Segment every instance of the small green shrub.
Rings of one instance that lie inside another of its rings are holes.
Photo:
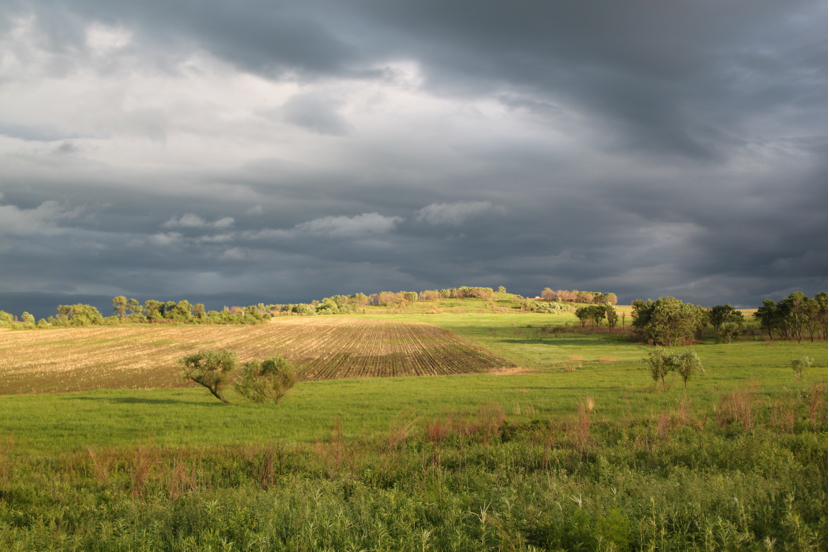
[[[794,372],[797,379],[801,379],[803,374],[804,369],[811,367],[814,361],[814,359],[810,357],[804,357],[797,359],[792,359],[791,366]]]
[[[236,391],[244,397],[257,403],[262,403],[266,402],[279,403],[282,398],[293,386],[296,380],[293,367],[288,361],[279,355],[276,355],[263,361],[253,360],[244,364],[240,375],[234,384]]]

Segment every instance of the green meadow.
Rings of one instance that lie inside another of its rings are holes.
[[[431,323],[517,366],[497,374],[333,380],[298,383],[279,405],[255,405],[228,393],[231,404],[222,404],[200,388],[141,390],[116,389],[79,393],[4,396],[0,401],[0,541],[5,549],[119,550],[826,550],[827,470],[826,341],[767,341],[756,331],[731,344],[717,344],[711,335],[690,346],[702,360],[706,372],[692,378],[685,389],[679,377],[669,376],[665,391],[652,380],[642,361],[649,348],[631,340],[627,329],[581,328],[572,313],[452,312],[449,304],[441,313],[368,311],[358,316]],[[797,380],[790,360],[807,356],[815,363]]]

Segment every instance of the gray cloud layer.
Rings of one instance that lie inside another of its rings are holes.
[[[422,1],[177,3],[172,2],[12,1],[0,9],[0,295],[29,292],[157,297],[246,293],[282,303],[334,294],[469,285],[499,286],[532,296],[545,287],[615,291],[624,300],[670,295],[705,304],[728,302],[749,306],[798,288],[812,294],[827,288],[826,4],[821,2],[539,2]]]

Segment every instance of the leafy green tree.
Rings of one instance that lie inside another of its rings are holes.
[[[22,321],[25,323],[29,323],[34,324],[35,322],[35,317],[31,314],[27,312],[23,312],[22,317]]]
[[[811,314],[816,320],[818,326],[822,332],[822,338],[827,340],[827,327],[829,324],[829,313],[827,308],[827,304],[829,301],[829,294],[822,292],[815,295],[814,299],[815,303],[815,307]]]
[[[143,307],[136,299],[132,298],[127,301],[126,307],[129,312],[129,318],[136,319],[143,318]]]
[[[126,317],[126,313],[128,302],[126,296],[117,296],[112,299],[113,308],[113,312],[118,315],[118,317],[122,319]]]
[[[607,303],[604,308],[605,308],[605,316],[608,323],[609,333],[612,333],[618,322],[619,317],[617,312],[612,303]]]
[[[778,307],[783,328],[786,335],[789,339],[795,339],[800,343],[808,323],[808,306],[809,298],[799,291],[795,291],[786,298],[779,302]]]
[[[697,373],[704,372],[702,363],[695,352],[690,349],[678,354],[671,354],[667,361],[668,371],[676,371],[683,380],[685,389],[687,389],[687,381]],[[664,380],[663,387],[664,389]]]
[[[592,320],[594,326],[600,326],[605,318],[606,316],[606,310],[604,306],[600,305],[596,305],[588,307],[590,313],[590,317]]]
[[[671,368],[669,361],[670,355],[668,351],[660,347],[654,347],[643,360],[649,369],[653,380],[658,383],[661,381],[663,391],[665,388],[665,377]]]
[[[712,307],[709,311],[709,321],[716,331],[718,331],[723,322],[727,322],[735,312],[740,312],[735,310],[730,303],[725,305],[719,305]]]
[[[194,354],[181,358],[179,362],[185,379],[206,387],[215,397],[225,403],[229,402],[222,395],[222,391],[227,384],[231,373],[237,366],[236,352],[229,350],[218,351],[211,349],[203,349]]]
[[[738,310],[733,308],[731,304],[713,306],[708,312],[709,321],[714,328],[717,335],[718,342],[729,343],[740,334],[744,320],[743,314]]]
[[[497,291],[499,292],[497,293],[506,293],[506,289],[505,286],[499,286]]]
[[[717,341],[721,343],[730,343],[741,333],[741,327],[738,323],[730,321],[724,321],[720,326],[717,332]]]
[[[591,311],[590,307],[580,307],[575,310],[575,315],[580,321],[583,327],[585,327],[587,320],[591,318]]]
[[[103,323],[103,316],[94,306],[83,304],[76,304],[74,305],[59,305],[57,310],[58,316],[68,320],[71,325],[76,326],[83,326]]]
[[[637,300],[632,303],[633,309],[633,320],[632,324],[646,342],[656,345],[664,345],[671,346],[692,340],[696,333],[704,324],[704,309],[671,297],[664,297],[654,301],[645,301]]]
[[[202,304],[195,304],[193,307],[193,314],[196,319],[200,321],[207,320],[207,315],[205,310],[205,306]]]
[[[254,360],[248,362],[243,365],[241,373],[234,384],[234,388],[244,397],[257,403],[271,402],[277,404],[294,385],[296,381],[293,367],[288,361],[278,354],[261,362]]]
[[[14,320],[14,316],[11,314],[0,310],[0,326],[5,326],[10,325],[13,320]]]
[[[769,339],[773,339],[773,332],[778,330],[780,323],[780,315],[777,303],[771,299],[767,299],[763,301],[763,305],[756,310],[753,314],[753,316],[759,323],[760,327],[768,333]]]
[[[163,318],[163,311],[164,303],[154,300],[147,300],[144,304],[144,311],[147,318],[149,321],[162,320]]]

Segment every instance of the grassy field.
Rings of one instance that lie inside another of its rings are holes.
[[[88,392],[4,395],[0,401],[0,542],[6,549],[161,550],[546,550],[827,549],[826,343],[745,340],[718,345],[710,337],[693,346],[707,370],[684,389],[678,377],[659,390],[640,361],[647,349],[620,333],[572,331],[577,319],[569,314],[529,314],[478,301],[464,313],[444,304],[438,313],[369,309],[349,323],[338,317],[303,324],[367,329],[380,324],[427,323],[452,333],[458,345],[504,360],[511,368],[464,375],[343,379],[299,382],[279,406],[264,406],[236,401],[226,406],[199,388],[109,389]],[[266,327],[220,328],[217,336],[181,340],[148,333],[130,340],[108,341],[95,328],[2,333],[49,341],[52,352],[73,349],[80,337],[120,351],[114,358],[129,358],[129,342],[151,363],[163,350],[171,358],[221,341],[245,343],[253,351]],[[790,360],[806,356],[816,359],[801,379],[795,379]],[[141,331],[212,332],[214,328],[150,328]]]

